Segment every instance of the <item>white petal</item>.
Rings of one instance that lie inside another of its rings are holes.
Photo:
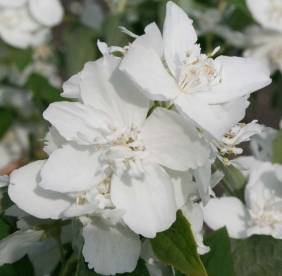
[[[163,36],[164,40],[164,49],[165,59],[168,66],[170,70],[174,77],[178,80],[183,62],[186,54],[197,41],[197,36],[194,28],[192,24],[194,22],[189,19],[186,13],[179,7],[171,1],[168,1],[166,8],[166,16],[164,24]]]
[[[197,126],[201,129],[206,131],[211,134],[217,139],[221,140],[222,136],[226,133],[232,128],[234,124],[233,122],[234,118],[230,118],[228,112],[220,105],[210,105],[203,101],[197,95],[202,93],[198,93],[196,94],[188,95],[182,94],[175,100],[175,105],[178,111],[185,117],[192,120],[195,124]]]
[[[74,203],[70,206],[64,211],[64,216],[69,217],[76,217],[84,215],[86,215],[94,213],[97,208],[99,204],[99,201],[97,200],[93,201],[95,202],[87,203],[83,204],[85,205],[80,205],[76,203]]]
[[[114,227],[110,227],[104,224],[100,218],[94,217],[89,224],[83,227],[83,236],[85,240],[82,253],[90,269],[94,268],[95,272],[104,275],[114,275],[118,273],[132,272],[136,267],[141,247],[141,243],[138,235],[133,232],[126,226],[119,223]]]
[[[108,115],[114,127],[135,126],[140,126],[145,120],[149,107],[149,100],[139,92],[118,68],[120,61],[112,56],[106,55],[104,57],[94,62],[87,63],[81,73],[81,85],[80,83],[82,98],[85,104],[92,106]]]
[[[174,79],[165,68],[161,60],[155,51],[151,49],[146,49],[142,47],[136,46],[131,48],[124,58],[120,66],[120,70],[122,70],[136,86],[143,93],[151,100],[157,100],[162,101],[171,100],[177,97],[180,92]]]
[[[212,174],[210,183],[210,187],[213,188],[221,181],[224,176],[224,174],[220,171],[218,170],[216,171]]]
[[[281,202],[282,196],[282,188],[281,181],[277,179],[276,173],[275,173],[277,169],[275,165],[274,165],[269,162],[264,162],[259,164],[251,171],[250,175],[249,180],[245,189],[245,196],[246,206],[252,209],[252,199],[254,198],[260,200],[261,203],[267,205],[267,202],[271,200],[272,203],[277,202]]]
[[[79,103],[61,102],[53,103],[48,107],[48,109],[43,113],[43,117],[56,127],[59,132],[65,139],[69,141],[73,140],[82,145],[89,144],[93,144],[95,139],[98,140],[103,136],[102,133],[107,130],[107,123],[108,119],[106,115],[102,112],[93,108],[93,107],[84,105]]]
[[[18,7],[23,6],[24,3],[25,5],[26,0],[16,0],[12,1],[8,0],[0,0],[0,6],[7,7]]]
[[[176,210],[177,210],[172,182],[166,172],[157,164],[148,164],[145,168],[145,173],[141,179],[135,179],[126,174],[121,177],[120,178],[114,175],[112,179],[111,193],[112,201],[117,208],[123,209],[127,210],[123,218],[126,224],[136,233],[151,238],[155,237],[157,232],[163,231],[169,228],[176,218]]]
[[[5,43],[6,43],[14,47],[24,49],[32,45],[33,37],[33,35],[27,32],[23,32],[19,30],[1,29],[3,30],[0,30],[1,37]]]
[[[247,233],[246,231],[251,220],[250,214],[248,212],[246,208],[240,200],[234,197],[224,197],[222,198],[210,199],[210,200],[206,207],[203,208],[204,216],[204,220],[211,229],[216,230],[225,226],[226,226],[230,237],[237,239],[242,239],[247,237]]]
[[[237,145],[241,143],[246,141],[250,141],[251,136],[252,136],[256,134],[260,134],[262,131],[262,126],[258,124],[256,120],[253,121],[240,128],[239,132],[232,138],[229,138],[223,137],[222,140],[225,144],[230,145]]]
[[[66,98],[77,99],[80,101],[81,101],[80,84],[80,73],[74,75],[63,84],[63,93],[61,93],[61,96]]]
[[[191,168],[197,168],[198,166],[202,166],[207,159],[209,154],[209,150],[206,142],[202,139],[200,139],[196,129],[190,122],[175,112],[167,110],[163,108],[157,108],[145,122],[137,139],[142,139],[146,148],[150,153],[150,160],[174,170],[185,171]]]
[[[102,150],[96,152],[95,147],[83,146],[72,144],[64,145],[62,149],[59,149],[52,153],[41,171],[42,180],[40,186],[46,189],[63,193],[66,192],[74,192],[86,190],[102,181],[107,176],[102,172],[100,170],[101,166],[100,159],[103,152]]]
[[[202,230],[203,226],[203,212],[199,204],[195,203],[194,203],[190,200],[188,200],[184,206],[182,206],[181,210],[186,219],[188,220],[191,225],[191,230],[192,228],[193,233],[198,233]]]
[[[246,0],[246,3],[253,16],[264,28],[268,29],[272,29],[280,31],[282,31],[282,19],[279,13],[279,11],[282,7],[281,3],[280,1],[260,0],[259,4],[259,6],[257,1],[255,0]]]
[[[175,197],[177,205],[177,209],[178,209],[183,206],[186,202],[188,198],[192,200],[195,200],[199,198],[199,196],[198,189],[196,184],[192,179],[192,174],[188,171],[183,172],[179,171],[169,170],[171,169],[166,169],[167,174],[168,173],[172,180],[175,193]]]
[[[33,245],[37,242],[44,232],[45,231],[24,230],[20,230],[5,238],[0,241],[0,266],[7,263],[13,263],[17,261],[23,257]]]
[[[216,58],[214,62],[216,67],[222,71],[221,78],[222,79],[221,83],[212,86],[210,91],[206,92],[197,93],[197,96],[201,99],[211,104],[218,104],[222,103],[227,102],[235,98],[247,95],[260,89],[270,84],[271,80],[269,76],[271,74],[266,67],[260,62],[254,59],[250,58],[232,57],[221,56]]]
[[[52,126],[47,134],[44,139],[44,146],[43,150],[50,156],[52,152],[62,147],[63,144],[67,142],[64,137],[63,138],[54,126]]]
[[[63,9],[62,5],[59,0],[47,0],[49,1],[43,0],[29,0],[29,5],[30,11],[33,17],[39,22],[45,26],[52,27],[59,24],[62,20],[64,12]]]
[[[258,160],[252,156],[241,156],[235,159],[241,166],[246,168],[246,169],[241,171],[245,178],[248,178],[251,171],[256,168],[256,166],[260,165],[261,163],[262,162]]]
[[[139,36],[133,43],[131,47],[137,45],[146,49],[146,50],[151,49],[153,49],[158,55],[160,59],[163,59],[163,41],[161,33],[159,29],[156,24],[157,23],[152,23],[145,27],[145,35]]]
[[[65,195],[51,191],[46,191],[37,184],[40,182],[40,171],[45,162],[46,161],[36,161],[19,169],[12,172],[10,179],[10,183],[8,191],[11,200],[15,202],[18,206],[20,208],[26,212],[38,218],[45,219],[49,218],[53,219],[57,219],[61,218],[64,210],[71,204],[68,197]]]
[[[202,166],[198,168],[194,171],[194,175],[196,180],[196,182],[199,192],[202,201],[204,206],[207,204],[210,198],[210,192],[211,172],[211,161],[208,159],[203,166]]]

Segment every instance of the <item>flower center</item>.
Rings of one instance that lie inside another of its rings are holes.
[[[274,199],[274,194],[275,192],[273,190],[273,198],[269,198],[264,200],[261,198],[251,198],[251,208],[250,212],[253,220],[253,223],[257,225],[262,227],[267,226],[273,227],[277,223],[281,223],[282,221],[281,204],[282,202],[275,202]],[[267,205],[265,205],[265,201],[267,201]]]
[[[106,168],[111,167],[115,174],[120,175],[125,171],[128,170],[129,175],[136,178],[140,178],[144,172],[145,159],[148,157],[149,153],[146,148],[142,140],[138,138],[140,131],[136,126],[128,127],[127,126],[120,128],[112,128],[112,134],[108,135],[106,138],[111,145],[104,153],[103,157],[107,162]]]
[[[212,58],[209,58],[217,52],[219,48],[216,48],[214,52],[209,55],[201,54],[199,46],[195,44],[195,47],[191,51],[187,53],[181,69],[180,77],[178,82],[178,86],[184,93],[189,94],[196,93],[194,92],[209,91],[211,86],[217,84],[221,82],[220,72],[218,72],[214,65],[214,62]]]

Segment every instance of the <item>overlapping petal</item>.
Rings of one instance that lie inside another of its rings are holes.
[[[166,6],[166,16],[164,24],[163,36],[164,42],[164,49],[165,59],[170,71],[174,77],[178,80],[183,62],[187,53],[193,46],[197,40],[197,36],[194,28],[192,24],[194,22],[189,19],[186,13],[179,7],[171,1],[169,1]]]
[[[168,174],[157,164],[148,164],[145,168],[145,172],[141,179],[135,179],[126,174],[120,177],[114,175],[112,179],[111,197],[114,205],[118,208],[127,210],[123,218],[126,224],[136,233],[151,238],[155,237],[157,232],[163,231],[169,228],[176,218],[176,212],[177,208],[174,195],[173,185]]]
[[[104,57],[94,62],[87,63],[81,73],[81,84],[80,82],[81,93],[84,104],[90,105],[96,109],[100,110],[109,116],[113,127],[136,126],[140,126],[146,118],[149,107],[149,100],[141,93],[137,90],[134,86],[118,68],[120,61],[112,56],[106,54]]]
[[[204,220],[211,229],[216,230],[225,226],[226,226],[230,237],[238,239],[242,239],[248,236],[247,232],[247,228],[249,227],[251,219],[250,215],[248,211],[242,202],[238,199],[234,197],[225,197],[221,198],[211,199],[207,205],[203,210],[204,214]]]
[[[177,97],[180,92],[173,77],[167,71],[158,55],[154,50],[150,49],[146,49],[142,47],[138,46],[133,46],[128,53],[127,53],[120,66],[120,70],[122,70],[129,78],[149,99],[162,101],[171,100]]]
[[[84,191],[101,182],[107,175],[100,169],[102,165],[101,160],[102,150],[96,150],[96,147],[82,146],[72,143],[66,145],[52,153],[41,171],[41,175],[42,179],[39,185],[45,189],[56,191],[62,193]]]
[[[61,2],[58,0],[29,0],[29,5],[30,11],[33,17],[39,22],[43,25],[48,27],[52,27],[59,24],[62,20],[64,12],[63,9]]]
[[[142,130],[138,138],[139,139],[143,140],[145,147],[150,153],[149,158],[151,162],[155,162],[171,169],[182,171],[186,171],[190,168],[194,169],[204,164],[209,155],[209,149],[204,139],[200,139],[196,129],[190,122],[175,112],[161,108],[157,108],[145,122],[142,128]]]
[[[43,114],[43,117],[56,127],[60,134],[68,141],[75,141],[80,144],[84,145],[90,144],[94,144],[94,140],[102,142],[104,134],[109,134],[108,125],[108,118],[106,114],[101,111],[97,110],[90,106],[87,106],[79,103],[61,102],[56,103],[52,103],[48,108]]]
[[[83,229],[82,233],[85,240],[82,253],[90,269],[94,269],[96,273],[107,275],[115,275],[116,273],[120,273],[132,272],[136,266],[141,248],[141,244],[139,236],[133,232],[126,226],[120,223],[115,226],[111,227],[104,224],[101,218],[95,216]]]
[[[66,195],[51,191],[47,191],[39,186],[40,179],[40,171],[45,162],[46,161],[36,161],[17,170],[13,171],[10,178],[10,183],[8,191],[11,200],[15,202],[21,209],[30,214],[36,217],[43,219],[51,218],[52,219],[60,219],[63,215],[63,211],[71,204],[69,199],[67,195]]]
[[[271,83],[270,74],[268,70],[261,62],[251,58],[230,57],[224,56],[220,56],[214,60],[215,65],[218,71],[221,71],[221,82],[215,85],[211,86],[210,91],[205,92],[197,93],[197,96],[202,100],[210,104],[219,104],[227,102],[233,100],[238,97],[244,96],[256,91],[270,84]]]

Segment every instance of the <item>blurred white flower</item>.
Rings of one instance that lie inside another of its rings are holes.
[[[247,0],[246,2],[249,9],[253,16],[256,20],[262,27],[254,26],[251,27],[246,30],[246,35],[248,39],[248,48],[244,51],[244,56],[249,57],[255,58],[259,60],[268,67],[271,73],[277,70],[282,71],[282,12],[282,2],[279,0],[261,0],[258,6],[257,0]]]
[[[210,34],[214,34],[224,39],[228,44],[241,48],[245,45],[246,41],[246,37],[243,33],[233,30],[229,26],[222,24],[222,15],[218,9],[208,9],[204,11],[192,11],[191,15],[195,20],[197,25],[196,29],[198,36],[202,36]]]
[[[267,162],[256,164],[256,166],[251,171],[245,191],[245,204],[235,197],[224,197],[217,199],[211,199],[205,208],[203,208],[205,221],[209,227],[215,230],[220,228],[226,226],[231,238],[242,239],[255,234],[262,235],[270,235],[277,239],[282,239],[282,187],[281,183],[282,179],[281,170],[277,170],[277,166]]]
[[[6,133],[2,138],[0,141],[0,176],[3,172],[7,173],[6,170],[12,163],[20,161],[20,159],[24,157],[24,156],[27,152],[29,148],[29,132],[27,128],[22,126],[18,124],[14,124]]]
[[[8,216],[17,217],[17,228],[20,229],[11,235],[5,238],[0,241],[0,254],[1,258],[0,265],[8,263],[13,263],[17,261],[27,254],[35,270],[35,276],[50,275],[53,270],[60,261],[60,253],[55,239],[47,236],[43,228],[55,222],[51,220],[42,220],[29,215],[15,205],[14,205],[5,211],[5,215]],[[69,224],[62,227],[60,237],[62,244],[70,243],[71,239],[71,225]]]
[[[123,59],[120,68],[144,94],[152,100],[163,101],[170,101],[183,116],[193,121],[197,127],[208,132],[219,139],[244,117],[246,104],[242,104],[240,98],[266,86],[271,82],[268,70],[259,62],[252,59],[221,56],[215,59],[211,59],[219,48],[207,55],[201,53],[200,45],[196,44],[197,36],[189,18],[179,7],[172,2],[168,2],[163,34],[163,39],[157,27],[154,23],[146,27],[145,34],[137,38],[133,43]]]
[[[60,23],[63,15],[63,9],[59,0],[37,0],[15,1],[10,1],[2,0],[0,3],[0,36],[9,45],[19,48],[26,48],[30,46],[35,47],[45,42],[50,37],[50,28]]]

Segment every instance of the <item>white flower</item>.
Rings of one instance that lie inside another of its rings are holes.
[[[246,2],[248,7],[250,10],[254,18],[266,29],[270,29],[280,31],[282,31],[282,4],[280,0],[260,0],[259,6],[256,0],[247,0]]]
[[[146,120],[150,102],[128,80],[118,68],[120,60],[106,54],[102,59],[87,64],[81,73],[71,78],[64,86],[64,96],[78,98],[81,103],[60,102],[52,104],[43,115],[53,124],[45,139],[45,151],[50,155],[48,161],[37,161],[13,172],[10,179],[9,194],[12,200],[21,208],[32,215],[41,218],[52,218],[79,217],[83,225],[83,234],[85,241],[83,253],[89,267],[102,274],[107,275],[134,271],[139,255],[141,246],[138,234],[152,238],[159,232],[167,229],[174,222],[179,200],[175,198],[174,185],[169,175],[161,166],[184,172],[191,168],[195,169],[203,164],[208,157],[208,145],[199,136],[194,126],[175,112],[160,108],[156,109]],[[180,195],[180,201],[185,203],[188,195]],[[185,183],[189,185],[192,180],[189,176],[190,181]]]
[[[219,139],[239,121],[244,117],[245,111],[244,104],[238,99],[267,85],[271,82],[268,70],[259,62],[253,59],[221,56],[215,59],[211,59],[218,49],[208,55],[201,54],[200,46],[196,44],[197,36],[189,18],[179,7],[172,2],[168,2],[163,34],[163,38],[155,24],[148,25],[145,30],[145,35],[139,37],[134,41],[122,62],[120,68],[146,96],[153,100],[162,101],[171,101],[182,115],[192,120],[199,128],[208,132]]]
[[[46,78],[53,87],[61,88],[62,84],[62,80],[59,75],[57,66],[54,63],[54,54],[51,48],[48,44],[41,44],[33,49],[33,54],[31,62],[27,65],[23,71],[20,70],[13,64],[8,65],[6,69],[6,74],[10,82],[15,85],[20,86],[24,86],[26,83],[30,75],[34,73],[39,74]]]
[[[262,126],[262,128],[264,128],[263,132],[252,137],[250,144],[250,148],[254,157],[258,160],[263,161],[271,161],[272,155],[272,143],[275,138],[276,138],[278,131],[274,129]]]
[[[30,46],[38,46],[48,39],[50,33],[49,28],[54,26],[61,22],[63,14],[63,10],[59,0],[37,0],[15,1],[0,0],[0,36],[6,43],[19,48],[26,48]]]
[[[277,0],[262,0],[258,5],[256,0],[247,0],[246,2],[249,9],[253,16],[262,27],[254,26],[247,29],[246,34],[249,39],[248,46],[244,53],[244,56],[249,57],[255,58],[259,60],[268,67],[271,73],[272,73],[278,69],[278,70],[282,71],[282,29],[281,25],[282,21],[282,5],[281,1]]]
[[[215,230],[220,228],[226,226],[231,238],[242,239],[250,236],[254,234],[265,235],[270,235],[277,239],[282,239],[282,212],[281,205],[282,203],[281,176],[278,177],[276,170],[276,166],[268,162],[265,162],[257,165],[250,173],[249,180],[245,190],[245,206],[238,198],[232,197],[223,197],[219,199],[211,199],[207,206],[203,209],[204,213],[204,219],[210,228]]]
[[[64,217],[65,219],[67,215],[79,216],[84,225],[83,230],[83,235],[85,240],[85,244],[83,248],[83,254],[87,262],[89,262],[89,268],[95,268],[95,272],[107,275],[114,275],[117,273],[132,272],[135,268],[138,259],[141,246],[138,235],[133,232],[121,221],[121,217],[116,214],[111,215],[110,213],[115,211],[115,209],[98,209],[96,195],[88,191],[77,194],[64,194],[45,190],[38,185],[40,181],[40,171],[46,161],[37,161],[11,173],[9,189],[9,194],[12,200],[22,209],[32,215],[42,219],[51,218],[56,219]],[[90,209],[88,208],[94,200],[94,208]],[[102,202],[104,196],[101,192],[99,199]]]
[[[39,229],[49,225],[54,221],[50,220],[43,220],[30,216],[15,205],[14,205],[5,211],[5,216],[12,216],[18,218],[17,225],[18,231],[0,241],[0,254],[1,258],[0,265],[8,263],[13,263],[21,259],[24,255],[28,254],[29,258],[33,265],[35,271],[35,275],[41,276],[42,275],[49,275],[59,262],[60,260],[60,253],[55,239],[47,236],[44,230]],[[63,244],[71,242],[71,225],[69,224],[62,227],[60,238],[62,243]]]
[[[10,165],[14,162],[18,162],[24,155],[28,150],[29,148],[29,138],[28,140],[29,134],[28,129],[18,124],[15,124],[10,128],[2,138],[0,142],[0,175],[4,174],[3,173],[8,167]],[[7,173],[9,172],[4,172]]]
[[[45,119],[51,122],[65,139],[69,142],[60,149],[52,153],[41,172],[41,187],[60,192],[77,192],[86,190],[98,184],[113,171],[111,182],[111,197],[114,204],[118,209],[125,209],[126,213],[123,218],[126,224],[134,231],[147,237],[154,237],[157,232],[167,229],[175,219],[176,207],[170,178],[160,165],[176,170],[183,171],[203,165],[208,156],[207,145],[198,135],[194,127],[177,113],[160,108],[156,109],[147,120],[146,116],[149,108],[149,100],[136,90],[118,69],[120,61],[110,56],[106,56],[98,61],[88,63],[77,79],[80,85],[82,98],[84,104],[63,102],[51,104],[44,114]],[[49,173],[59,166],[62,168],[56,173]]]
[[[224,14],[223,14],[217,9],[211,8],[204,11],[192,11],[191,16],[195,19],[198,28],[196,28],[197,34],[200,36],[202,36],[210,34],[214,34],[224,39],[228,44],[233,45],[240,48],[245,45],[246,38],[244,34],[240,32],[233,30],[228,26],[223,23]]]

